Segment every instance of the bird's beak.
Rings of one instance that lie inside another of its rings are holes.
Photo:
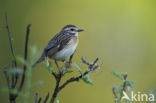
[[[82,29],[78,29],[77,32],[81,32],[85,30]]]

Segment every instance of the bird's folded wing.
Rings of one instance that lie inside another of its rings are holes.
[[[44,50],[44,52],[45,52],[47,56],[52,55],[53,55],[57,52],[63,49],[66,44],[71,40],[72,36],[66,33],[66,34],[61,35],[63,34],[58,34],[56,35],[50,40],[48,44]]]

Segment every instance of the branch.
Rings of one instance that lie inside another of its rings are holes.
[[[10,84],[8,72],[8,68],[6,67],[4,67],[4,72],[8,87],[8,89],[14,90],[16,85],[18,81],[19,75],[17,72],[15,76],[14,75],[13,73],[11,77],[12,81],[11,86],[10,88]],[[16,94],[11,94],[13,93],[9,92],[9,97],[10,103],[15,103],[15,101],[19,93],[19,91],[20,93],[23,87],[25,78],[26,70],[26,65],[24,64],[22,77],[19,88],[18,89],[18,93]],[[14,62],[12,66],[13,67],[17,68],[17,66],[14,52],[12,44],[11,39],[9,28],[8,26],[7,15],[6,16],[6,22],[7,26],[6,27],[8,31],[8,35],[10,43],[11,51],[14,58],[13,62]],[[30,23],[27,27],[26,34],[25,50],[24,58],[26,62],[27,61],[28,49],[29,31],[30,33]],[[15,77],[15,81],[14,80]]]
[[[84,64],[88,65],[88,70],[89,68],[92,72],[93,71],[98,68],[98,65],[95,65],[99,59],[97,58],[95,59],[93,63],[88,62],[83,56],[81,59]]]
[[[118,97],[116,92],[117,88],[114,86],[113,88],[112,86],[112,91],[115,99],[115,103],[117,103],[117,101]]]
[[[48,93],[44,101],[42,102],[45,103],[46,103],[49,97],[49,93]]]
[[[56,98],[59,91],[59,86],[62,76],[61,72],[58,73],[60,74],[57,74],[56,82],[56,86],[55,87],[54,92],[51,98],[50,103],[54,103],[55,99]]]
[[[35,99],[34,103],[40,103],[42,99],[41,96],[38,100],[38,93],[35,94]],[[45,98],[43,102],[44,103],[46,103],[49,97],[49,93],[48,93]]]
[[[8,35],[10,47],[13,58],[15,66],[16,67],[17,67],[17,63],[15,57],[15,55],[12,43],[12,39],[10,33],[9,25],[8,24],[8,20],[7,13],[5,13],[6,23],[6,28],[8,32]]]
[[[56,60],[55,59],[55,63],[59,72],[60,74],[61,72],[61,70]]]
[[[52,72],[52,74],[55,78],[56,80],[56,84],[53,94],[51,98],[50,103],[54,103],[55,100],[59,92],[69,84],[73,82],[78,81],[85,76],[91,72],[97,69],[98,67],[98,65],[96,64],[99,59],[97,58],[95,59],[93,63],[88,62],[85,58],[82,58],[82,62],[87,65],[89,70],[85,70],[87,71],[81,74],[81,75],[76,77],[72,77],[65,82],[60,86],[60,82],[63,76],[63,75],[60,69],[58,63],[57,65],[57,61],[55,61],[57,68],[59,71],[58,72],[60,73],[56,74],[55,72]],[[47,103],[45,102],[47,101],[49,97],[49,92],[45,99],[43,103]],[[36,102],[36,97],[35,100]]]
[[[42,99],[41,96],[38,101],[38,103],[40,103]]]
[[[41,96],[38,101],[38,103],[40,103],[42,99]]]
[[[90,73],[90,71],[87,71],[85,72],[81,75],[77,77],[73,77],[68,80],[59,87],[59,91],[63,89],[64,87],[70,83],[77,81],[78,81],[84,76]]]
[[[123,86],[121,90],[120,97],[120,101],[123,95],[123,91],[126,91],[126,82],[128,74],[126,73],[124,74],[123,75],[123,80],[124,78]]]
[[[55,72],[52,72],[52,74],[55,78],[56,80],[58,78]]]
[[[95,59],[93,63],[89,63],[85,58],[82,58],[82,61],[83,63],[88,65],[88,69],[90,70],[88,70],[79,76],[77,77],[72,77],[69,79],[64,83],[60,86],[59,87],[60,80],[61,82],[62,75],[59,71],[59,74],[57,75],[53,74],[56,80],[56,86],[52,97],[50,103],[54,103],[55,99],[57,96],[57,95],[60,91],[61,90],[67,86],[68,84],[73,82],[78,81],[84,76],[97,69],[98,68],[98,64],[97,66],[96,64],[98,60],[98,58]]]
[[[36,93],[35,96],[35,102],[33,103],[38,103],[38,93]]]
[[[8,72],[8,68],[6,67],[4,67],[4,72],[7,83],[9,89],[10,88],[9,77]]]
[[[27,61],[28,49],[28,44],[29,36],[30,28],[31,24],[29,24],[27,25],[26,36],[25,46],[25,50],[24,57],[25,61]],[[18,89],[19,92],[22,90],[24,83],[26,71],[27,68],[25,64],[24,63],[23,72],[23,73],[20,85]]]
[[[9,42],[11,51],[13,58],[13,63],[15,68],[17,68],[17,64],[14,51],[12,40],[12,38],[10,34],[10,28],[9,30],[8,20],[7,13],[5,13],[6,24],[6,28],[8,33]],[[13,73],[12,76],[12,84],[11,85],[13,89],[15,87],[19,77],[19,75],[20,74],[16,73],[15,77]]]

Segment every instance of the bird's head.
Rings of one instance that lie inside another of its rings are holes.
[[[63,27],[62,31],[65,32],[67,32],[73,35],[78,36],[78,33],[85,30],[81,29],[80,29],[73,25],[69,24],[70,25],[65,25],[67,26]]]

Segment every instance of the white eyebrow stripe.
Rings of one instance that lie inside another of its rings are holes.
[[[76,27],[69,27],[64,30],[68,30],[73,29],[78,30],[78,28]]]

